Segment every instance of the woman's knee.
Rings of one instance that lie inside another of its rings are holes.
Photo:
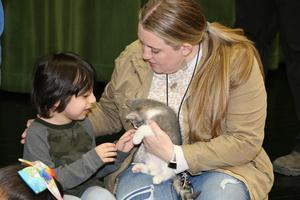
[[[195,190],[196,191],[200,190],[200,194],[197,199],[206,200],[230,200],[249,200],[250,198],[249,192],[245,184],[241,181],[229,175],[222,173],[214,172],[210,172],[205,174],[197,176],[194,180],[194,184]],[[197,180],[195,182],[195,179],[199,179]]]
[[[83,194],[82,193],[81,200],[98,200],[102,199],[109,200],[114,200],[116,199],[113,194],[106,189],[98,186],[91,186],[93,187],[89,187]]]

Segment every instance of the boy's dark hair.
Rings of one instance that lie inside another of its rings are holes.
[[[0,199],[3,200],[11,200],[9,199],[18,200],[56,200],[56,198],[47,190],[44,191],[38,194],[35,194],[31,189],[22,179],[18,174],[17,172],[27,166],[19,165],[10,165],[0,169]],[[56,180],[56,185],[57,185],[62,195],[63,195],[62,187]]]
[[[68,52],[63,53],[58,53],[50,55],[39,60],[35,66],[33,82],[33,86],[31,94],[32,101],[36,108],[38,113],[41,117],[48,118],[50,117],[50,110],[55,104],[59,102],[58,107],[53,111],[61,112],[63,111],[73,95],[77,96],[85,93],[92,89],[94,84],[95,78],[95,70],[92,65],[87,62],[78,55],[74,53]]]

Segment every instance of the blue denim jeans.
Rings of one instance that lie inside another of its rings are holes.
[[[116,196],[118,200],[154,200],[158,199],[171,200],[179,200],[180,198],[172,186],[172,181],[170,180],[164,182],[158,185],[154,185],[152,182],[152,176],[146,174],[138,173],[132,173],[131,169],[131,165],[127,170],[122,173],[119,180]],[[233,177],[229,175],[223,173],[208,171],[196,176],[190,176],[189,179],[193,187],[195,192],[199,191],[202,193],[196,198],[200,200],[250,200],[250,196],[247,188],[244,183]]]
[[[86,190],[84,192],[81,197],[82,198],[75,197],[77,196],[69,195],[64,195],[64,200],[115,200],[115,198],[112,193],[111,193],[107,190],[104,188],[97,186],[94,186],[90,187]]]

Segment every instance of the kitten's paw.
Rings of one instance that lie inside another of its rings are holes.
[[[134,173],[138,173],[141,172],[142,168],[139,164],[135,164],[132,168],[132,172]]]
[[[153,179],[153,184],[159,184],[163,181],[163,177],[158,175],[156,176],[154,176]]]
[[[132,141],[134,142],[132,143],[136,145],[141,143],[143,138],[143,136],[135,134]]]

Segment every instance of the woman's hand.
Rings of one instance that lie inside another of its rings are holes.
[[[135,132],[135,130],[133,129],[131,130],[129,130],[122,135],[116,144],[116,146],[119,151],[128,152],[132,149],[134,145],[132,141],[133,136]]]
[[[21,144],[25,144],[25,143],[27,132],[28,127],[30,126],[33,121],[33,119],[29,119],[26,124],[26,127],[21,136],[21,141],[20,142]]]
[[[162,130],[161,129],[156,122],[152,121],[149,124],[149,125],[154,133],[156,135],[152,136],[148,136],[143,139],[143,142],[146,149],[151,153],[159,157],[165,161],[168,162],[172,159],[173,149],[173,144],[169,136]]]

